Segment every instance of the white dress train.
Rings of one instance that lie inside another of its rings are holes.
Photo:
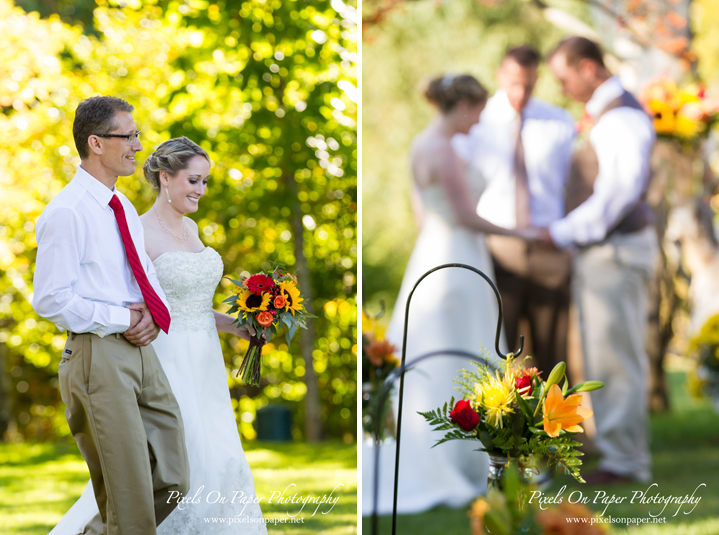
[[[156,530],[159,535],[223,534],[227,533],[255,535],[267,533],[260,508],[256,502],[253,477],[242,447],[229,392],[226,371],[212,309],[212,298],[223,273],[223,264],[219,254],[208,246],[200,253],[176,252],[165,253],[154,261],[158,278],[171,306],[171,325],[169,334],[160,333],[153,346],[167,376],[181,411],[190,468],[190,490],[188,494],[196,503],[182,504],[171,513]],[[80,535],[99,513],[90,481],[82,494],[49,535]],[[213,518],[226,520],[213,522]]]
[[[439,505],[464,506],[486,489],[488,462],[486,453],[474,451],[482,446],[479,442],[453,441],[431,448],[443,433],[434,433],[424,418],[416,412],[439,408],[452,397],[460,398],[454,380],[462,368],[471,369],[470,359],[442,356],[427,360],[405,376],[399,481],[398,512],[402,514],[418,513]],[[413,295],[409,314],[407,362],[434,350],[457,349],[479,355],[484,346],[488,360],[494,364],[498,361],[494,348],[497,319],[496,297],[487,282],[475,273],[459,268],[446,268],[430,275],[422,282]],[[431,268],[448,263],[463,263],[477,268],[493,279],[492,262],[483,235],[459,225],[442,185],[436,184],[420,190],[425,219],[406,270],[386,336],[398,349],[399,359],[403,338],[405,310],[408,295],[419,278]],[[379,514],[392,514],[396,441],[388,439],[380,447]],[[371,439],[363,442],[363,516],[372,513],[373,449]],[[473,205],[477,202],[485,183],[480,174],[473,172],[468,177]],[[399,380],[392,400],[396,418],[398,408]]]

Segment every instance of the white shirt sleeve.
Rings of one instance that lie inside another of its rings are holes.
[[[72,290],[79,276],[81,258],[78,243],[85,238],[72,210],[67,208],[57,208],[39,219],[36,234],[38,246],[34,278],[33,308],[41,316],[57,324],[61,329],[79,333],[90,332],[102,337],[108,334],[126,331],[130,327],[131,314],[129,309],[83,298]]]
[[[599,173],[594,184],[593,194],[583,203],[562,219],[554,222],[549,227],[550,233],[557,246],[565,248],[574,245],[583,245],[603,240],[607,234],[636,203],[640,198],[645,188],[649,175],[649,157],[655,135],[648,118],[640,116],[644,113],[633,109],[616,109],[606,113],[590,133],[590,141],[599,161]]]

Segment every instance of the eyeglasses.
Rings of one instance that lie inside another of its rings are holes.
[[[133,132],[135,133],[125,135],[117,134],[91,134],[100,137],[113,138],[124,138],[127,140],[128,144],[132,145],[139,141],[141,135],[140,131]]]

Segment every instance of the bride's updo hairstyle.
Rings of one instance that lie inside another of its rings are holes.
[[[175,176],[178,172],[187,168],[190,160],[196,156],[201,156],[207,159],[211,165],[211,161],[206,151],[196,143],[185,137],[180,137],[171,139],[162,143],[156,147],[154,151],[146,160],[143,166],[143,172],[146,179],[156,191],[160,192],[160,172],[164,171],[171,176]]]
[[[448,74],[431,80],[424,92],[424,95],[428,101],[436,105],[443,113],[447,113],[453,109],[460,101],[467,101],[472,104],[478,105],[486,102],[488,96],[488,92],[477,79],[470,75],[463,74],[459,75]]]

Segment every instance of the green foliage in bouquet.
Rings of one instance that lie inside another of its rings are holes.
[[[566,365],[562,362],[553,369],[546,382],[542,380],[536,368],[527,369],[516,365],[510,353],[501,371],[493,371],[488,366],[474,363],[476,371],[462,370],[460,379],[456,380],[463,398],[455,403],[454,397],[442,407],[434,411],[419,412],[436,431],[446,431],[445,435],[434,446],[453,440],[478,440],[482,445],[481,450],[492,455],[518,458],[522,462],[532,455],[546,456],[549,466],[559,467],[579,481],[584,482],[579,471],[581,453],[575,448],[581,444],[572,438],[576,433],[584,431],[578,424],[591,416],[593,412],[580,406],[581,393],[604,387],[603,383],[595,381],[582,383],[570,389],[565,375]],[[564,380],[563,388],[557,386]]]

